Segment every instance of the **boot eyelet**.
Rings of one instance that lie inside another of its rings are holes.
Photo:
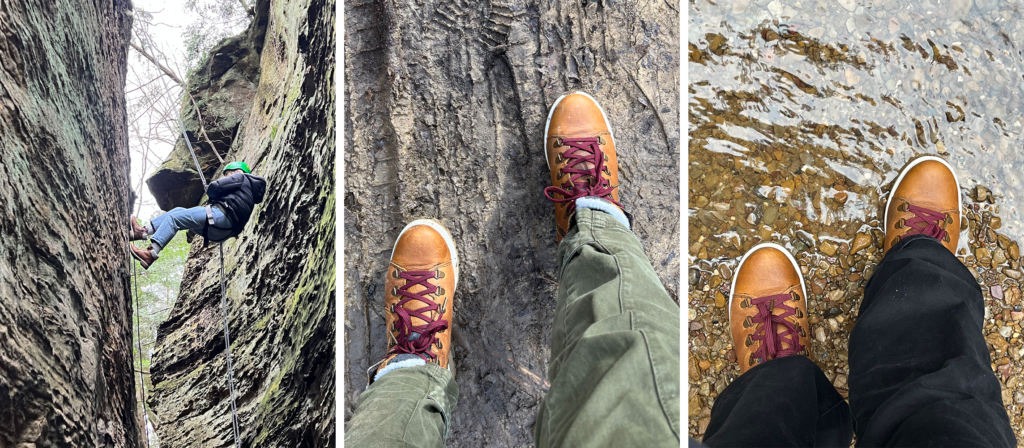
[[[556,137],[555,140],[555,148],[558,148],[564,146],[563,143],[563,139],[560,137]]]
[[[440,305],[438,311],[441,316],[443,316],[445,313],[445,307],[442,305]]]
[[[604,145],[606,144],[604,139],[603,136],[599,135],[598,138],[599,143],[600,145]]]
[[[745,347],[749,347],[754,344],[753,343],[753,342],[750,335],[747,335],[746,339],[745,340]]]
[[[443,349],[443,345],[440,339],[438,339],[435,345],[436,345],[438,349]]]
[[[396,285],[394,288],[393,286],[391,293],[393,296],[397,296],[399,295],[398,291],[398,287]]]
[[[909,204],[905,202],[898,205],[897,210],[901,212],[907,212],[909,209]]]
[[[400,278],[399,274],[398,269],[394,269],[392,272],[392,276],[394,279],[398,279]]]
[[[748,328],[752,326],[752,324],[749,316],[745,318],[742,325],[743,325],[743,328]]]
[[[564,158],[562,153],[557,153],[556,156],[556,160],[555,158],[556,163],[561,163],[565,161],[565,158]]]
[[[901,218],[894,224],[895,229],[902,229],[905,225],[905,219]]]
[[[443,279],[445,277],[445,273],[443,271],[439,270],[438,270],[436,271],[435,272],[435,278],[439,279]]]
[[[435,294],[439,296],[443,296],[445,293],[445,291],[443,287],[438,286]]]

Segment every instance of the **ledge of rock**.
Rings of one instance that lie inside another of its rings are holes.
[[[200,108],[205,135],[202,134],[199,119],[191,99],[185,98],[182,103],[182,122],[208,182],[216,175],[222,166],[220,158],[226,163],[231,162],[226,157],[240,135],[240,124],[248,118],[260,79],[260,57],[267,26],[268,10],[262,9],[247,31],[237,36],[225,39],[212,49],[206,61],[189,80],[189,93]],[[198,205],[204,194],[202,183],[186,142],[179,136],[171,154],[146,182],[159,207],[164,210]]]

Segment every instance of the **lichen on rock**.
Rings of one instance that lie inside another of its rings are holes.
[[[0,236],[0,378],[0,447],[141,447],[141,426],[137,420],[131,344],[130,266],[126,225],[131,207],[125,89],[131,4],[124,0],[101,0],[70,5],[28,0],[0,5]]]

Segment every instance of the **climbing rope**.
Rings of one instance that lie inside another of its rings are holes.
[[[143,423],[145,434],[145,443],[147,448],[149,447],[148,411],[146,407],[146,396],[144,380],[143,366],[142,361],[144,358],[141,341],[141,315],[139,305],[139,295],[136,263],[129,254],[128,259],[132,261],[132,278],[134,286],[134,298],[136,314],[136,330],[139,358],[139,367],[140,383],[142,390],[143,418],[142,425]]]
[[[204,192],[208,187],[208,185],[201,167],[196,154],[187,136],[182,120],[179,115],[178,122],[184,139],[194,161],[197,167],[199,175],[204,187]]]
[[[232,425],[234,437],[234,443],[236,448],[240,448],[239,428],[233,378],[229,329],[229,323],[226,302],[226,287],[224,269],[224,261],[223,242],[218,242],[220,249],[220,268],[221,304],[224,326],[225,348],[230,396],[230,401],[232,412]],[[209,188],[207,183],[197,156],[187,136],[186,130],[179,115],[178,121],[183,137],[195,163],[204,188],[204,192]]]

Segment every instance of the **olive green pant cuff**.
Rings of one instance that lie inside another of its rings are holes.
[[[558,252],[559,276],[556,311],[552,328],[551,359],[547,370],[551,386],[541,406],[534,430],[536,446],[612,446],[679,447],[680,432],[679,306],[672,300],[656,275],[637,237],[624,225],[605,213],[581,208],[575,215],[575,225],[561,242]]]
[[[401,368],[389,372],[373,383],[360,395],[358,404],[345,430],[345,444],[361,447],[443,447],[450,428],[452,410],[458,401],[459,389],[451,372],[435,364]]]

